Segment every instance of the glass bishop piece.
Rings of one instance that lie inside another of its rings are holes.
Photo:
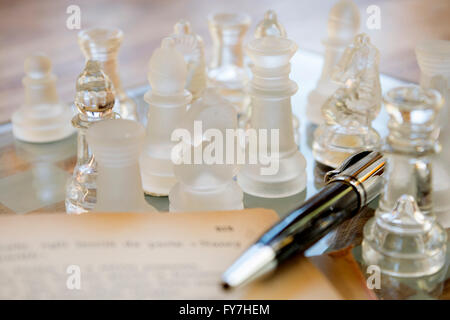
[[[371,123],[379,113],[381,106],[381,90],[378,67],[379,61],[379,53],[376,47],[372,45],[369,37],[365,34],[359,34],[354,39],[353,43],[344,52],[332,75],[333,80],[338,82],[340,86],[322,107],[322,112],[325,118],[325,123],[318,127],[314,134],[313,153],[315,160],[322,164],[334,168],[338,167],[343,161],[351,155],[364,150],[377,150],[380,146],[380,135],[372,128]]]
[[[380,199],[379,210],[388,212],[392,210],[397,199],[405,193],[413,196],[424,214],[430,213],[432,209],[432,155],[440,149],[438,141],[439,130],[438,121],[438,114],[443,102],[439,93],[433,89],[426,90],[416,86],[396,87],[386,93],[384,100],[386,109],[390,117],[388,125],[389,133],[386,142],[387,171],[384,175],[385,182]]]
[[[77,161],[73,174],[67,185],[65,204],[67,213],[73,213],[78,214],[92,210],[96,201],[96,182],[97,170],[96,162],[87,143],[86,136],[86,132],[90,125],[99,121],[106,119],[113,119],[116,115],[113,111],[115,100],[112,83],[106,75],[102,72],[100,64],[96,61],[88,60],[84,69],[77,79],[75,103],[78,113],[72,120],[73,126],[78,129],[78,138]]]
[[[84,55],[87,60],[95,60],[99,62],[103,71],[113,83],[116,100],[115,111],[120,114],[122,119],[138,120],[136,103],[129,97],[127,95],[122,86],[118,70],[118,61],[117,57],[120,46],[123,40],[123,32],[118,29],[96,28],[86,30],[82,31],[78,34],[78,42]]]
[[[364,239],[362,245],[363,258],[366,264],[379,266],[382,272],[392,276],[401,277],[419,277],[434,274],[444,266],[445,262],[447,237],[446,232],[435,220],[434,216],[426,215],[422,213],[413,197],[409,195],[402,195],[397,201],[392,211],[386,212],[377,211],[375,217],[368,221],[364,228]]]

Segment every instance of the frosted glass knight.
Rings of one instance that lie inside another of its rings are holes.
[[[355,37],[353,42],[344,52],[339,62],[334,69],[332,79],[338,83],[339,87],[325,103],[321,109],[325,119],[325,123],[318,127],[314,133],[313,154],[316,161],[326,166],[336,168],[349,156],[355,153],[366,150],[376,150],[380,148],[380,136],[372,127],[372,122],[379,113],[381,106],[381,90],[378,67],[379,63],[379,51],[371,42],[369,37],[365,34],[360,34]]]
[[[174,40],[176,49],[184,56],[187,67],[186,89],[192,94],[194,100],[198,99],[205,89],[207,80],[204,47],[204,43],[201,37],[197,34],[193,33],[190,23],[185,20],[179,20],[174,27],[174,32],[170,37]]]

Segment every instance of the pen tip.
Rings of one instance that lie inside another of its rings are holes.
[[[227,290],[231,289],[231,286],[226,282],[222,282],[222,289]]]

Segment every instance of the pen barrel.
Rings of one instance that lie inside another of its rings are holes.
[[[361,199],[359,194],[352,185],[340,181],[331,182],[317,194],[313,197],[309,199],[300,207],[268,231],[259,241],[259,242],[272,247],[276,253],[278,261],[284,260],[293,254],[297,252],[305,250],[315,243],[333,228],[340,224],[345,220],[354,216],[359,210],[361,206]]]

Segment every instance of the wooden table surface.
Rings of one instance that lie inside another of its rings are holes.
[[[253,33],[256,22],[260,20],[267,9],[274,9],[278,13],[279,19],[286,27],[289,37],[297,42],[300,50],[307,50],[323,53],[322,41],[326,36],[327,17],[330,9],[337,0],[304,1],[296,0],[275,1],[263,0],[229,0],[225,1],[197,0],[155,0],[149,1],[133,0],[129,1],[47,0],[34,1],[28,0],[1,0],[0,5],[0,122],[8,121],[13,111],[23,103],[23,89],[21,80],[24,75],[23,66],[24,59],[29,55],[39,51],[45,52],[53,60],[53,71],[58,77],[57,89],[62,100],[72,102],[75,92],[75,81],[84,64],[84,59],[77,43],[77,30],[71,30],[66,27],[66,21],[70,15],[65,12],[69,5],[78,5],[81,10],[81,29],[97,26],[110,26],[122,28],[126,36],[119,55],[121,77],[125,89],[147,83],[147,67],[149,58],[164,36],[170,34],[177,20],[184,18],[190,20],[194,30],[205,39],[208,55],[211,42],[207,27],[207,15],[212,12],[226,11],[224,12],[242,11],[249,14],[253,21],[249,36]],[[374,43],[381,51],[381,72],[403,79],[417,82],[419,78],[419,70],[415,59],[414,48],[418,41],[428,38],[450,39],[450,0],[355,0],[360,9],[362,30],[370,35]],[[366,10],[368,6],[375,4],[381,8],[381,30],[369,30],[366,25],[368,14]]]

